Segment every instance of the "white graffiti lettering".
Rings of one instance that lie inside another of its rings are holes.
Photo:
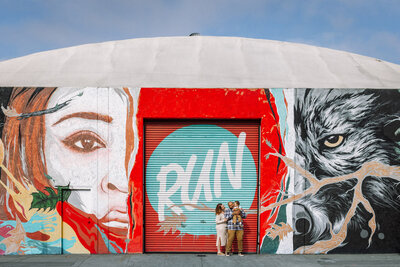
[[[213,162],[214,154],[214,150],[210,149],[207,152],[192,198],[189,197],[189,186],[191,179],[192,172],[197,160],[197,156],[193,154],[190,158],[185,169],[180,165],[176,163],[172,163],[166,166],[162,166],[157,176],[157,180],[160,182],[159,192],[157,193],[158,199],[158,213],[159,221],[165,221],[165,207],[170,208],[174,212],[179,215],[184,211],[169,199],[180,189],[181,191],[181,203],[188,204],[197,204],[202,191],[204,191],[205,201],[212,201],[213,199],[210,182],[210,174]],[[216,198],[221,197],[221,176],[223,164],[225,163],[228,179],[233,189],[241,189],[241,175],[243,152],[247,133],[243,132],[239,135],[236,152],[235,172],[233,172],[229,150],[229,146],[227,142],[223,142],[220,146],[214,173],[214,194]],[[167,189],[167,177],[170,172],[176,172],[177,178],[173,186]],[[189,210],[193,210],[194,208],[190,206],[185,206],[185,209]]]

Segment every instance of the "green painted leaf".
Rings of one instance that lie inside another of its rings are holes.
[[[54,190],[54,189],[50,187],[46,187],[45,190],[49,193],[49,197],[52,198],[56,198],[57,196],[57,195]]]
[[[68,199],[71,194],[71,190],[69,189],[69,185],[67,186],[57,186],[57,189],[59,197],[59,201],[64,201],[64,202],[68,200]],[[62,194],[60,193],[61,191],[62,193]]]
[[[49,193],[47,194],[41,191],[32,193],[33,200],[32,200],[30,209],[36,208],[40,210],[41,209],[45,210],[50,209],[50,211],[56,208],[57,203],[60,201],[67,201],[71,193],[71,190],[69,190],[69,185],[67,186],[57,186],[57,194],[52,187],[47,187],[46,186],[45,191]]]
[[[32,193],[33,199],[31,204],[31,208],[29,209],[36,208],[40,209],[46,207],[47,205],[46,206],[47,197],[44,193],[39,191],[40,192],[36,192]]]

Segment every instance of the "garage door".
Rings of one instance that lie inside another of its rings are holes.
[[[256,252],[257,244],[258,171],[259,123],[245,121],[184,121],[155,121],[145,123],[145,218],[144,222],[145,232],[145,252],[216,252],[215,208],[217,204],[238,200],[249,215],[244,222],[245,231],[244,242],[244,252]]]

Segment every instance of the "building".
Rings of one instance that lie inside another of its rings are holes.
[[[398,252],[400,248],[398,225],[400,218],[400,90],[400,66],[379,60],[345,52],[299,44],[254,39],[194,36],[190,37],[137,39],[86,45],[45,52],[0,62],[1,133],[1,198],[0,253],[6,254],[193,252],[214,252],[216,240],[214,208],[218,203],[239,200],[246,213],[244,251],[251,253],[351,253]]]

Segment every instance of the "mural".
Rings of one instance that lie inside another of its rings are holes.
[[[135,144],[134,116],[137,103],[138,92],[132,89],[84,88],[80,89],[64,88],[2,88],[4,120],[0,148],[0,160],[2,164],[1,194],[2,212],[0,250],[1,254],[28,254],[45,253],[49,254],[70,253],[121,253],[126,251],[129,233],[133,224],[128,211],[128,181],[136,151]]]
[[[280,158],[293,171],[291,178],[293,184],[291,190],[281,189],[287,195],[285,199],[263,206],[262,211],[268,210],[290,204],[293,221],[280,221],[273,225],[268,233],[268,240],[279,236],[282,242],[289,233],[293,234],[293,253],[363,252],[398,252],[400,248],[398,224],[400,213],[399,185],[400,177],[400,90],[378,90],[298,89],[293,92],[293,110],[292,133],[295,137],[294,156],[291,158],[277,152],[269,153],[269,156]],[[269,241],[264,240],[263,248],[267,249]]]
[[[398,223],[400,214],[400,90],[338,89],[221,89],[131,88],[11,88],[0,88],[0,169],[0,254],[123,253],[142,253],[148,251],[168,251],[186,247],[188,251],[212,251],[215,247],[215,230],[213,209],[217,203],[238,200],[249,215],[245,222],[245,248],[252,252],[270,253],[372,253],[400,251]],[[255,125],[255,131],[247,129],[247,124]],[[151,137],[152,126],[157,134]]]

